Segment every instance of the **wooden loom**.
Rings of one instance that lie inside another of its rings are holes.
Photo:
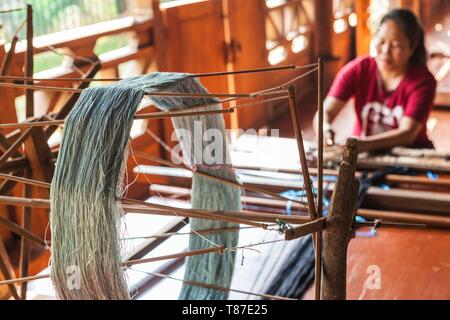
[[[24,88],[27,93],[27,121],[19,124],[2,124],[2,128],[22,128],[0,137],[3,153],[0,159],[0,170],[7,173],[2,176],[5,180],[0,188],[0,202],[6,205],[23,207],[23,222],[21,227],[11,221],[1,219],[0,223],[21,236],[21,279],[15,279],[12,264],[5,249],[1,251],[1,269],[8,281],[1,281],[0,285],[6,285],[15,298],[26,298],[26,281],[40,277],[27,277],[28,271],[30,243],[43,247],[47,246],[44,239],[46,220],[49,207],[47,190],[53,173],[54,160],[57,155],[57,149],[51,149],[46,141],[64,121],[64,119],[75,103],[81,90],[87,87],[100,67],[98,63],[93,63],[91,68],[83,78],[71,79],[80,84],[74,89],[34,85],[32,75],[32,63],[28,62],[26,77],[10,79],[3,77],[0,81],[12,80],[23,81],[24,85],[12,83],[1,83],[3,87]],[[131,199],[124,199],[124,211],[154,214],[172,215],[174,210],[179,216],[226,219],[236,222],[264,228],[266,222],[274,222],[277,218],[299,226],[286,234],[286,239],[291,239],[309,234],[315,234],[316,259],[316,298],[328,299],[337,298],[345,298],[345,252],[353,222],[354,206],[351,201],[345,201],[345,197],[352,197],[355,193],[354,177],[356,168],[355,141],[350,141],[335,189],[332,211],[330,218],[322,217],[323,164],[322,153],[323,146],[319,142],[318,187],[317,206],[315,203],[301,130],[295,91],[289,82],[275,88],[247,94],[210,94],[227,100],[256,99],[251,103],[225,108],[222,112],[232,112],[238,108],[263,103],[272,99],[283,99],[289,101],[302,168],[301,174],[305,185],[309,217],[290,217],[271,214],[248,212],[220,214],[181,209],[158,206]],[[36,118],[32,117],[32,97],[33,89],[52,90],[63,90],[69,92],[70,96],[62,109],[57,113]],[[205,112],[166,112],[137,114],[136,119],[166,118],[206,113]],[[142,251],[134,253],[125,264],[145,263],[149,259],[139,259],[162,242],[165,238],[160,238],[148,244]],[[231,74],[265,72],[286,69],[300,69],[301,67],[289,66],[282,68],[275,68],[206,74],[200,74],[196,76],[225,76]],[[279,196],[276,190],[254,185],[245,185],[249,190],[266,194],[276,200],[285,202],[286,198]],[[319,70],[318,93],[319,114],[322,114],[322,63],[307,66],[313,68],[304,74]],[[190,255],[221,251],[217,248],[200,252],[183,253],[161,257],[160,259],[176,259]],[[19,198],[10,195],[17,182],[24,183],[23,197]],[[39,214],[42,218],[39,224],[41,228],[40,232],[35,231],[30,220]],[[167,233],[174,232],[180,228],[180,222],[167,227]],[[21,283],[21,294],[17,292],[14,283]],[[334,216],[344,216],[344,220],[330,219]],[[256,100],[272,94],[275,98]],[[338,259],[330,254],[332,252],[340,252]],[[322,268],[327,271],[321,281]],[[163,163],[164,159],[151,159]],[[28,34],[32,34],[32,29],[27,28]],[[23,143],[26,148],[19,150]],[[145,156],[137,154],[137,158]],[[31,190],[30,185],[36,186]]]
[[[2,175],[11,186],[20,181],[28,186],[23,198],[7,196],[2,197],[0,201],[4,204],[24,206],[24,215],[27,219],[22,227],[10,221],[4,221],[5,225],[22,236],[24,243],[31,241],[43,246],[46,241],[28,230],[31,216],[30,208],[49,209],[48,201],[44,199],[48,197],[48,191],[43,191],[42,199],[30,199],[29,184],[48,190],[52,170],[51,161],[58,151],[51,152],[46,140],[54,131],[57,125],[63,124],[63,119],[73,106],[76,99],[72,98],[68,101],[59,113],[36,119],[31,117],[25,123],[15,124],[2,124],[1,128],[23,128],[23,133],[19,131],[13,136],[8,138],[10,145],[6,149],[0,161],[6,164],[11,164],[7,160],[16,153],[21,144],[30,140],[30,144],[25,144],[25,155],[23,163],[28,162],[31,168],[31,180],[26,177],[20,178],[16,175]],[[242,98],[255,99],[274,94],[275,98],[235,106],[224,109],[221,113],[232,112],[237,108],[259,104],[274,99],[288,99],[297,136],[299,150],[304,167],[303,175],[308,196],[308,206],[310,210],[310,218],[295,218],[290,222],[302,224],[288,238],[293,238],[313,232],[317,232],[316,238],[317,258],[321,257],[320,248],[321,244],[319,231],[323,229],[325,220],[321,215],[321,205],[315,208],[314,197],[306,164],[306,159],[301,132],[298,126],[299,119],[294,88],[290,85],[295,79],[278,87],[248,94],[178,94],[184,96],[210,97],[229,98],[226,102]],[[167,214],[175,212],[179,215],[231,221],[266,228],[260,221],[275,222],[276,217],[268,215],[258,215],[258,213],[228,213],[228,217],[217,213],[213,214],[196,210],[183,210],[150,204],[138,200],[128,199],[123,199],[123,207],[125,211]],[[25,85],[19,84],[1,83],[3,87],[10,87],[23,88],[27,90],[27,96],[31,97],[27,99],[27,115],[31,116],[32,111],[32,95],[33,89],[53,90],[62,90],[71,92],[73,98],[89,83],[99,66],[95,63],[88,75],[82,79],[76,79],[82,84],[77,88],[71,89],[58,87],[42,86],[33,85],[33,80],[29,72],[23,79],[13,79],[25,81]],[[19,298],[13,283],[20,282],[24,284],[31,278],[26,278],[27,273],[24,269],[21,273],[22,280],[13,278],[12,265],[7,256],[3,255],[2,266],[7,280],[0,283],[8,285],[11,293],[15,298]],[[212,113],[191,111],[187,112],[176,111],[145,114],[138,114],[136,118],[146,119],[150,118],[182,116]],[[285,68],[275,68],[197,75],[196,76],[207,76],[262,72],[284,69],[297,69],[293,65]],[[210,252],[218,252],[217,247],[203,252],[194,252],[169,256],[172,258]],[[247,187],[251,190],[263,192],[273,197],[282,198],[276,194],[261,188]],[[322,72],[322,62],[307,67],[314,67],[305,74],[318,70]],[[28,264],[28,254],[23,254],[22,265]],[[171,93],[155,93],[161,96],[173,96],[178,95]],[[142,263],[143,261],[128,260],[125,264]],[[317,262],[318,278],[320,279],[321,264]],[[14,166],[14,171],[10,169],[10,173],[15,173],[20,170],[18,166]],[[318,77],[320,90],[322,85],[322,77]],[[25,285],[22,285],[22,298],[25,294]],[[354,142],[351,148],[353,154],[355,150]],[[319,205],[322,195],[319,191]],[[28,149],[33,149],[32,153],[28,154]],[[319,102],[323,97],[319,95]],[[27,249],[22,246],[21,251]],[[27,7],[30,12],[32,7]],[[320,288],[320,280],[317,287]]]

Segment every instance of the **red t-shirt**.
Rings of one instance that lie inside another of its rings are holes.
[[[380,81],[375,58],[366,56],[357,58],[345,65],[343,69],[338,73],[328,94],[345,102],[354,96],[356,119],[353,134],[357,136],[368,136],[398,128],[402,116],[408,116],[424,124],[423,128],[415,142],[416,146],[425,145],[429,140],[426,133],[426,123],[434,100],[436,85],[435,79],[425,66],[410,66],[406,74],[396,89],[391,92],[386,92],[383,88]]]

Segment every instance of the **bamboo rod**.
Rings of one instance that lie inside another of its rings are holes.
[[[208,219],[221,221],[222,216],[239,218],[242,219],[247,219],[251,221],[276,223],[277,221],[281,220],[287,223],[298,224],[308,223],[311,220],[305,216],[290,216],[282,214],[272,214],[248,211],[237,212],[231,211],[221,211],[193,210],[189,210],[168,206],[159,205],[162,209],[147,208],[153,204],[147,203],[146,207],[139,205],[132,205],[122,204],[122,208],[125,212],[162,215],[173,216],[173,210],[179,210],[178,216],[185,217],[204,217],[203,213],[209,213],[207,220]],[[34,208],[50,208],[50,201],[47,199],[36,199],[38,198],[25,199],[20,197],[4,196],[0,196],[0,203],[9,205],[26,206]]]
[[[254,229],[259,227],[247,226],[245,227],[230,227],[207,229],[197,230],[194,232],[183,232],[185,233],[177,232],[170,232],[158,233],[146,236],[140,236],[130,237],[124,238],[124,240],[145,239],[156,238],[154,239],[168,238],[174,236],[180,236],[193,235],[202,234],[200,235],[208,234],[223,233],[234,232],[238,232],[241,230]]]
[[[263,103],[272,101],[276,99],[283,99],[287,97],[281,96],[283,97],[265,99],[246,104],[233,106],[228,108],[216,110],[188,111],[183,110],[167,111],[163,111],[157,112],[136,114],[134,119],[155,119],[177,117],[199,115],[218,114],[229,113],[233,113],[237,108],[256,105],[262,105]],[[52,120],[46,121],[34,121],[37,119],[31,119],[31,121],[16,123],[0,124],[0,128],[20,128],[37,127],[48,126],[63,125],[66,121],[63,119]],[[197,106],[193,107],[192,109],[200,108],[219,104],[229,102],[236,99],[232,98],[219,101],[215,102]],[[270,94],[280,93],[284,93],[284,90],[279,92],[273,92]]]
[[[21,182],[25,184],[37,186],[37,187],[50,188],[51,186],[51,184],[46,182],[34,180],[22,177],[16,176],[13,175],[0,173],[0,178],[2,178],[6,180],[10,180],[18,182]]]
[[[121,78],[44,78],[26,77],[12,76],[8,76],[4,75],[6,76],[0,76],[0,80],[18,81],[22,81],[24,82],[28,81],[43,82],[94,82],[101,82],[106,81],[104,82],[119,81],[123,79]]]
[[[73,93],[68,96],[63,105],[52,117],[52,120],[60,120],[65,118],[73,108],[79,98],[79,94]],[[98,62],[93,64],[85,74],[83,74],[83,77],[93,77],[98,72],[100,68],[100,64]],[[47,138],[50,138],[52,134],[56,131],[58,127],[53,125],[48,127],[44,129],[45,134]],[[82,82],[77,85],[77,89],[85,89],[89,84]]]
[[[8,159],[8,158],[12,156],[17,150],[24,141],[31,135],[33,128],[28,128],[28,129],[24,131],[20,137],[16,139],[16,140],[9,148],[0,158],[0,168]]]
[[[318,152],[318,172],[317,179],[318,177],[317,212],[317,217],[319,218],[323,216],[322,212],[323,208],[323,61],[319,56],[318,61],[318,82],[317,86],[318,90],[318,102],[319,123]],[[322,259],[322,232],[316,232],[315,258],[316,262],[315,265],[315,300],[320,300],[321,294]]]
[[[280,221],[291,224],[301,224],[305,223],[310,222],[309,217],[303,216],[298,215],[290,216],[283,214],[279,214],[265,213],[245,211],[237,212],[224,211],[220,213],[222,214],[216,213],[213,217],[209,217],[206,219],[221,221],[221,217],[225,214],[226,216],[247,219],[253,221],[263,222],[270,223],[276,223]],[[126,212],[162,215],[173,216],[172,207],[168,207],[168,209],[161,210],[134,205],[122,205],[123,210]],[[187,211],[178,214],[178,216],[187,217],[200,218],[204,217],[201,215]]]
[[[292,65],[276,67],[262,68],[250,69],[246,70],[242,70],[223,72],[213,72],[209,73],[195,74],[195,77],[205,77],[214,76],[231,75],[235,75],[249,73],[255,73],[273,71],[288,70],[292,70],[308,68],[314,66],[318,65],[316,64],[310,64],[308,65],[304,65],[300,66]]]
[[[299,200],[291,200],[282,196],[277,193],[261,188],[245,184],[241,184],[234,181],[228,180],[224,178],[213,176],[203,172],[199,171],[195,171],[195,172],[191,169],[183,165],[177,165],[169,161],[150,155],[148,155],[138,151],[134,151],[134,154],[146,159],[165,165],[169,167],[183,169],[190,171],[194,174],[213,180],[215,180],[227,184],[240,188],[267,195],[275,199],[286,201],[288,200],[300,204],[305,204]]]
[[[217,253],[221,254],[230,249],[231,248],[225,248],[222,246],[217,246],[217,247],[188,251],[183,252],[174,254],[158,256],[156,257],[141,259],[125,261],[121,266],[127,267],[133,265],[146,263],[159,261],[192,256],[211,253]],[[28,282],[34,280],[49,278],[49,274],[45,274],[43,275],[39,275],[8,280],[0,281],[0,285],[9,285],[17,283]]]
[[[33,281],[36,280],[49,278],[49,274],[45,274],[41,275],[37,275],[20,278],[14,278],[16,279],[0,281],[0,286],[3,285],[19,284],[25,282]]]
[[[319,56],[318,63],[319,64],[318,71],[318,107],[319,121],[318,126],[318,166],[317,170],[318,186],[318,192],[317,199],[318,197],[317,209],[317,213],[318,217],[322,217],[323,215],[322,211],[323,207],[323,61]]]
[[[5,246],[3,240],[0,236],[0,270],[3,274],[3,276],[6,280],[7,281],[15,278],[14,270],[9,256]],[[18,293],[16,288],[13,283],[9,283],[8,286],[12,296],[17,300],[20,300],[20,297]]]
[[[242,196],[241,199],[244,205],[254,205],[254,204],[265,207],[270,208],[274,207],[275,208],[284,209],[288,204],[295,210],[305,208],[299,204],[295,203],[290,203],[290,200],[287,199],[283,200],[273,199],[269,199],[265,197],[247,196]],[[150,187],[150,190],[160,194],[162,193],[177,197],[187,197],[189,198],[191,194],[191,190],[187,188],[170,186],[168,185],[161,185],[153,183]]]
[[[216,214],[205,210],[189,209],[181,209],[167,206],[158,204],[150,203],[144,201],[127,198],[124,198],[123,201],[130,203],[153,208],[169,210],[177,214],[179,213],[182,214],[187,211],[195,214],[207,219],[216,218]],[[239,218],[228,217],[221,213],[224,211],[217,211],[218,214],[222,214],[220,220],[235,223],[248,225],[262,228],[263,229],[267,229],[267,224],[262,224],[254,223],[250,221]]]
[[[237,187],[241,188],[255,192],[267,195],[273,198],[280,200],[285,200],[283,201],[289,200],[296,203],[303,204],[305,203],[296,199],[291,200],[271,191],[261,188],[255,186],[251,186],[246,184],[240,184],[234,181],[231,181],[223,178],[210,175],[199,171],[195,171],[195,172],[191,169],[183,165],[177,165],[169,161],[150,155],[144,154],[140,152],[135,151],[134,154],[142,157],[170,167],[184,169],[192,172],[197,175],[202,176],[209,179],[214,180]]]
[[[301,79],[318,70],[318,68],[315,68],[313,69],[301,74],[282,84],[277,86],[261,90],[256,92],[258,94],[262,94],[273,91],[278,90],[282,90],[284,89],[293,83]]]
[[[1,216],[0,217],[0,224],[1,224],[8,229],[32,242],[38,246],[42,248],[47,248],[47,243],[36,235],[30,231],[25,229],[19,225]]]
[[[0,167],[0,171],[16,171],[23,168],[29,167],[29,163],[26,157],[24,156],[19,156],[21,157],[14,158],[10,160],[9,160],[1,166]],[[2,194],[1,191],[0,194]]]
[[[202,77],[217,76],[237,74],[255,73],[276,71],[285,70],[298,70],[318,66],[315,62],[314,64],[302,65],[301,66],[291,65],[278,67],[262,68],[251,69],[241,70],[226,72],[215,72],[205,73],[193,74],[193,77]],[[29,77],[7,76],[0,76],[0,80],[25,81],[29,80],[43,82],[47,81],[50,82],[72,82],[70,81],[79,82],[103,82],[120,81],[124,78],[62,78],[37,78]]]
[[[395,174],[389,174],[384,177],[384,181],[387,183],[400,184],[407,184],[409,185],[414,184],[427,186],[434,187],[450,187],[450,178],[446,176],[442,175],[435,179],[431,179],[426,176],[418,176]],[[233,166],[237,169],[264,170],[264,168],[253,166],[248,166],[236,164],[238,165]],[[337,176],[338,171],[333,169],[323,169],[324,179],[326,180],[325,176]],[[284,173],[288,173],[297,174],[299,171],[301,174],[301,168],[297,169],[281,169],[277,172]],[[311,176],[317,176],[318,172],[318,169],[314,167],[309,167],[309,172]],[[354,174],[358,179],[362,174],[362,172],[358,171]]]
[[[215,110],[195,111],[190,112],[180,111],[166,111],[149,113],[136,115],[134,118],[135,120],[142,119],[160,119],[167,118],[188,116],[199,115],[218,114],[233,113],[235,109],[230,108],[226,109]],[[13,123],[5,124],[0,124],[0,128],[18,128],[41,127],[53,125],[62,125],[65,123],[65,119],[61,119],[59,120],[42,121],[32,122]]]
[[[11,64],[13,57],[15,53],[15,49],[18,41],[19,40],[17,36],[14,36],[12,39],[8,53],[5,56],[2,62],[2,64],[0,68],[0,75],[1,75],[0,79],[2,79],[7,73]]]
[[[163,92],[147,92],[143,95],[150,96],[161,96],[174,97],[197,98],[228,98],[232,97],[237,98],[253,98],[258,96],[251,93],[238,93],[234,94],[226,93],[185,93]],[[0,83],[0,87],[19,88],[24,89],[43,90],[48,91],[65,92],[82,93],[83,89],[79,89],[66,87],[49,86],[33,85],[22,84],[6,83]]]
[[[366,218],[376,219],[380,219],[384,222],[385,221],[401,222],[408,223],[425,224],[428,228],[429,226],[450,229],[450,217],[428,214],[423,214],[402,212],[366,209],[359,209],[356,214]]]
[[[21,11],[27,8],[25,7],[20,7],[22,8],[17,8],[2,10],[0,10],[0,14],[13,13],[11,12]]]
[[[146,272],[139,270],[137,270],[143,272],[148,275],[162,278],[174,280],[182,282],[192,286],[196,286],[216,290],[226,292],[235,292],[244,294],[249,295],[257,296],[265,299],[282,300],[299,300],[297,299],[289,298],[280,296],[265,294],[257,293],[246,291],[231,288],[227,288],[216,285],[200,282],[183,279],[176,278],[168,275],[156,272]],[[130,268],[134,271],[135,269]]]
[[[323,230],[325,225],[326,219],[325,217],[321,217],[296,227],[295,229],[290,229],[286,231],[285,235],[285,239],[288,240],[293,240],[298,238],[309,234],[316,233],[318,234],[318,232]]]
[[[214,247],[183,252],[174,254],[166,255],[155,257],[132,260],[129,260],[124,263],[123,262],[123,266],[129,266],[146,263],[164,260],[180,258],[184,258],[186,257],[199,255],[211,253],[220,253],[220,254],[224,253],[226,249],[222,246],[216,246],[218,247]]]
[[[301,172],[303,175],[307,198],[309,213],[312,220],[317,218],[316,210],[314,203],[314,197],[312,191],[312,187],[306,159],[305,151],[303,143],[303,138],[301,130],[299,125],[300,119],[297,108],[296,103],[296,99],[295,90],[292,85],[289,88],[289,104],[291,113],[292,121],[295,133],[299,155],[301,163]]]

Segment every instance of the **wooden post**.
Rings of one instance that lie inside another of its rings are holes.
[[[326,59],[332,56],[332,47],[333,24],[334,18],[333,9],[333,5],[332,1],[326,0],[315,0],[314,37],[314,50],[317,57],[322,57]]]
[[[323,240],[322,257],[323,265],[321,295],[322,299],[327,300],[341,300],[346,298],[346,274],[347,252],[348,244],[353,235],[351,226],[355,212],[359,183],[355,176],[357,161],[357,140],[353,138],[349,138],[346,143],[344,150],[343,159],[340,165],[337,181],[332,197],[328,216],[325,227],[322,233]]]
[[[153,30],[154,44],[156,48],[156,52],[157,68],[160,71],[167,71],[167,61],[168,57],[166,49],[166,45],[167,37],[166,32],[167,32],[166,28],[163,14],[160,8],[160,0],[153,0],[152,2],[153,16],[154,14],[153,21]]]

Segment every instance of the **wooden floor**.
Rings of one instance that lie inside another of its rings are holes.
[[[347,261],[347,299],[377,300],[410,299],[439,299],[446,300],[450,299],[450,232],[435,230],[411,230],[387,228],[378,230],[375,236],[370,238],[358,237],[350,242]],[[313,300],[314,294],[312,287],[303,298]],[[379,283],[373,280],[379,275]]]

